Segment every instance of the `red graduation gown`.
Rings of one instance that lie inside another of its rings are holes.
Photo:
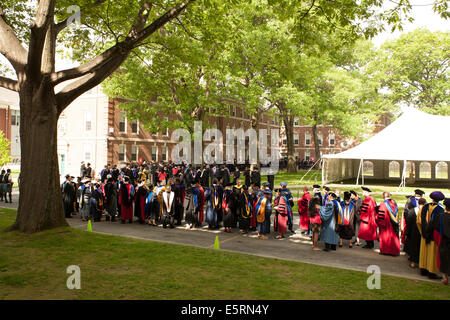
[[[132,185],[128,183],[126,183],[121,186],[121,190],[119,192],[119,204],[121,208],[121,220],[132,220],[133,218],[133,208],[132,189]],[[123,193],[122,188],[126,188],[128,199],[123,199]]]
[[[308,215],[308,207],[309,201],[311,198],[311,196],[309,192],[307,192],[303,194],[303,195],[298,201],[298,207],[300,218],[300,222],[299,227],[304,230],[308,230],[309,228],[310,219]]]
[[[288,215],[287,209],[286,198],[284,197],[278,197],[280,198],[276,198],[273,205],[278,207],[277,212],[278,212],[277,223],[277,229],[276,231],[284,235],[287,231],[287,227]],[[274,217],[274,224],[275,226],[275,221],[276,217]]]
[[[392,225],[391,218],[386,204],[384,201],[380,204],[376,219],[376,222],[379,228],[379,238],[380,252],[384,254],[396,255],[400,255],[400,244],[399,237],[396,233]],[[395,208],[396,204],[392,200],[388,200],[393,212],[395,212]]]
[[[370,195],[363,200],[361,207],[361,211],[360,216],[361,220],[360,229],[358,234],[358,238],[367,241],[372,241],[377,240],[377,227],[375,219],[375,200]]]

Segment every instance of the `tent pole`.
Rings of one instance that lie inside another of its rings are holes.
[[[406,183],[406,160],[404,160],[403,175],[403,191],[405,191]]]
[[[361,159],[358,170],[357,180],[356,181],[356,185],[359,185],[359,179],[361,168],[362,159]]]
[[[324,174],[324,167],[325,167],[324,163],[324,159],[322,158],[321,159],[322,176],[322,187],[325,183]]]
[[[361,166],[362,176],[361,174],[362,178],[362,185],[364,185],[364,172],[363,161],[365,160],[361,159]]]
[[[304,178],[316,165],[320,160],[322,164],[322,182],[323,180],[323,160],[322,158],[318,160],[311,166],[311,167],[303,176],[300,180],[299,182],[301,182]]]

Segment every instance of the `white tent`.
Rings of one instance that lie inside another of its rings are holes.
[[[19,104],[19,95],[17,92],[0,87],[0,105],[9,105],[18,106]]]
[[[401,116],[380,132],[366,141],[353,148],[338,154],[331,154],[323,155],[322,177],[323,183],[348,179],[356,177],[358,185],[360,175],[364,180],[364,162],[367,161],[373,168],[372,178],[385,179],[390,179],[389,168],[392,161],[397,162],[402,168],[400,176],[404,185],[406,177],[407,162],[413,163],[415,173],[414,178],[420,179],[420,163],[429,163],[431,167],[431,175],[428,179],[436,179],[436,173],[433,169],[438,162],[441,169],[447,167],[447,179],[438,182],[448,183],[449,172],[450,152],[447,141],[450,137],[450,117],[433,115],[411,108],[404,108]]]

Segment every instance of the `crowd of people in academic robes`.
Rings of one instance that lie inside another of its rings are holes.
[[[242,234],[256,231],[258,239],[268,239],[273,224],[274,239],[284,239],[289,233],[293,233],[294,198],[285,181],[275,190],[273,175],[268,174],[268,181],[261,184],[261,176],[257,167],[250,170],[247,166],[242,173],[244,184],[241,179],[241,170],[236,166],[206,166],[202,168],[169,163],[161,164],[131,164],[122,168],[106,165],[96,180],[87,174],[75,181],[73,176],[67,175],[66,180],[61,186],[64,211],[68,219],[77,211],[83,220],[101,221],[103,214],[106,222],[120,220],[121,224],[137,222],[143,224],[173,228],[185,224],[185,228],[192,229],[207,225],[208,229],[221,229],[228,234],[238,227]],[[381,255],[399,256],[402,242],[412,268],[418,267],[422,275],[435,279],[442,278],[447,285],[450,262],[449,252],[450,226],[450,202],[439,190],[429,194],[432,201],[427,203],[422,190],[417,189],[414,196],[408,197],[401,220],[398,205],[389,192],[382,192],[383,200],[377,205],[368,187],[362,187],[362,198],[355,190],[345,191],[342,198],[339,190],[332,191],[329,187],[314,185],[311,194],[308,186],[303,186],[303,194],[297,202],[301,234],[312,239],[312,250],[323,250],[318,247],[319,240],[324,243],[324,251],[335,251],[347,241],[349,249],[355,245],[367,249],[373,249],[378,240]],[[81,172],[86,173],[90,169],[82,164]]]

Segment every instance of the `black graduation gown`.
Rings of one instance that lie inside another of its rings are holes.
[[[234,171],[233,173],[234,183],[236,183],[236,180],[240,178],[240,171]]]
[[[404,251],[410,256],[409,260],[417,264],[419,263],[420,251],[421,236],[419,230],[417,226],[417,217],[413,207],[412,211],[408,210],[407,216],[405,218],[406,225],[405,232],[407,243],[405,241],[405,247]]]
[[[172,192],[174,192],[175,196],[174,202],[173,207],[174,205],[174,220],[175,218],[177,220],[177,224],[181,224],[183,217],[183,189],[181,185],[177,184],[176,185],[172,185]]]
[[[239,219],[239,228],[244,230],[248,230],[250,227],[250,221],[252,214],[252,195],[243,193],[240,194]],[[246,205],[246,202],[250,202],[250,206]]]
[[[76,197],[76,191],[73,186],[70,182],[67,181],[63,183],[62,188],[62,193],[64,210],[66,218],[71,216],[71,213],[74,212],[75,208],[74,209],[74,204]]]
[[[259,171],[253,171],[251,174],[251,181],[254,185],[255,183],[259,188],[261,185],[261,177]]]
[[[233,187],[233,190],[230,201],[230,208],[233,215],[233,219],[232,226],[237,228],[237,224],[239,220],[240,211],[241,207],[241,188],[237,188]]]
[[[197,200],[197,205],[195,205],[194,198],[194,192],[196,192],[198,197],[198,194],[198,189],[190,187],[187,187],[185,191],[185,196],[183,205],[184,211],[185,219],[187,223],[194,224],[198,223],[198,202]]]
[[[201,180],[201,185],[204,187],[209,188],[210,169],[206,168],[205,168],[202,173]]]
[[[148,194],[147,190],[143,187],[141,186],[136,190],[134,200],[135,198],[134,216],[138,218],[140,222],[146,221],[145,220],[145,215],[146,217],[145,210],[145,202]]]
[[[338,225],[336,226],[338,234],[339,234],[340,238],[347,240],[351,240],[355,234],[354,224],[355,212],[356,207],[354,204],[349,214],[349,225],[343,226],[345,225]],[[345,205],[345,209],[346,208],[350,205]],[[341,207],[344,212],[345,210],[341,205]],[[337,219],[336,222],[338,221]]]
[[[243,172],[245,179],[244,185],[245,184],[248,188],[251,184],[251,181],[250,172],[251,171],[247,170]]]
[[[232,227],[234,222],[234,218],[233,213],[231,208],[234,197],[233,196],[233,192],[230,190],[226,190],[224,193],[222,200],[222,206],[223,222],[223,226],[226,228],[230,228]]]
[[[439,247],[440,266],[439,267],[440,272],[450,275],[450,213],[442,212],[440,214],[435,216],[432,223],[433,225],[433,229],[439,232],[442,232]]]
[[[94,189],[92,192],[90,200],[90,216],[94,218],[95,220],[100,221],[100,220],[102,216],[104,203],[103,204],[104,199],[103,194],[99,189]]]

